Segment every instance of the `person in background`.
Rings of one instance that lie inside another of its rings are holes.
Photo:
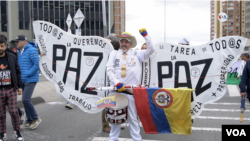
[[[12,123],[14,130],[14,134],[17,140],[18,141],[23,141],[23,138],[20,132],[20,128],[18,111],[17,102],[17,94],[22,96],[22,85],[21,74],[18,62],[17,57],[11,53],[7,52],[6,53],[7,46],[7,42],[4,37],[0,37],[0,73],[6,75],[1,75],[0,78],[0,141],[2,141],[7,140],[6,121],[6,106],[8,106],[8,110],[11,117]]]
[[[0,33],[0,38],[4,38],[6,41],[6,45],[7,47],[6,52],[7,52],[11,53],[17,57],[17,52],[15,52],[15,51],[8,48],[7,39],[7,37],[5,35],[1,34]],[[20,126],[22,124],[25,119],[24,118],[24,113],[18,106],[19,120]]]
[[[23,88],[23,94],[22,99],[24,107],[26,114],[26,119],[25,123],[20,127],[22,128],[26,128],[35,129],[40,124],[42,120],[38,115],[31,101],[31,98],[37,82],[39,82],[39,57],[36,43],[32,42],[28,42],[26,37],[24,35],[21,35],[17,36],[15,40],[14,40],[19,53],[18,56],[18,62],[20,66],[22,81],[23,81],[23,85],[22,90]]]
[[[242,57],[241,56],[242,60],[240,65],[239,72],[237,78],[238,81],[239,79],[242,75],[244,68],[246,64],[246,62],[249,58],[249,54],[248,53],[244,53],[241,55]]]
[[[147,49],[147,45],[148,44],[144,43],[141,48],[141,50],[146,50]]]
[[[245,60],[241,62],[246,62],[242,73],[241,80],[240,84],[239,84],[241,95],[241,97],[245,98],[246,96],[248,99],[250,104],[250,62],[249,55],[248,53],[244,53],[243,56],[243,60]],[[247,90],[246,88],[247,86]]]
[[[109,41],[110,41],[114,48],[114,50],[118,50],[120,48],[120,44],[118,40],[116,38],[116,34],[112,33],[110,34],[105,38]],[[108,133],[110,133],[111,128],[109,127],[109,123],[106,121],[105,116],[105,108],[102,112],[102,131]],[[121,129],[125,129],[125,127],[123,126],[121,126]]]
[[[184,38],[178,42],[180,43],[178,44],[183,45],[189,45],[189,40],[188,42],[186,38]]]

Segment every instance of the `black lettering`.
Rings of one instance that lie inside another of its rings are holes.
[[[78,45],[82,44],[81,43],[81,39],[78,39]]]
[[[187,61],[179,61],[175,63],[175,79],[174,88],[183,87],[187,87],[192,89],[192,85],[191,81],[190,72],[189,65]],[[187,82],[181,83],[179,81],[179,71],[180,73],[179,69],[182,65],[183,66],[185,70],[186,74],[186,78]]]
[[[176,47],[175,53],[178,53],[178,47]]]
[[[163,79],[166,78],[172,78],[173,73],[172,69],[173,71],[173,67],[172,62],[168,61],[164,62],[158,62],[157,64],[158,74],[158,78],[159,84],[158,82],[158,87],[162,88],[163,86]],[[169,71],[168,72],[170,73],[166,74],[163,74],[162,72],[162,68],[163,66],[167,66]]]
[[[226,49],[227,45],[225,40],[222,40],[222,48],[225,49]]]
[[[44,28],[43,26],[44,31],[47,31],[48,26],[46,25],[48,24],[44,24]]]
[[[84,56],[90,56],[94,57],[92,56],[97,56],[98,58],[95,65],[94,66],[87,78],[85,82],[85,84],[84,82],[81,88],[81,93],[84,93],[97,95],[97,92],[93,91],[91,91],[85,90],[85,88],[93,76],[100,64],[103,58],[103,53],[99,52],[84,52]]]
[[[82,39],[82,45],[85,46],[85,39]]]
[[[63,45],[54,44],[53,47],[53,57],[52,61],[53,59],[52,68],[53,70],[56,74],[56,67],[57,61],[60,61],[58,60],[63,61],[64,61],[66,56],[66,47]],[[57,56],[58,49],[61,49],[62,51],[62,56]]]
[[[57,39],[60,40],[63,34],[62,32],[59,34]]]
[[[234,59],[234,56],[230,55],[227,56],[231,59]]]
[[[208,45],[212,46],[211,47],[213,52],[214,52],[213,47],[213,43],[212,43]]]
[[[90,39],[86,39],[87,46],[88,45],[90,45],[89,40]]]
[[[77,38],[74,38],[73,42],[76,46],[77,42]]]
[[[40,23],[41,27],[40,25],[41,28],[39,29],[42,30],[42,27],[43,23]]]
[[[211,88],[211,82],[210,82],[207,84],[203,86],[204,79],[206,78],[206,75],[209,69],[212,62],[213,58],[209,58],[211,59],[207,59],[195,61],[191,62],[191,66],[199,65],[201,64],[205,64],[204,68],[203,69],[201,74],[200,79],[199,79],[195,89],[196,89],[195,94],[196,92],[196,97],[198,96],[205,91],[210,88]],[[192,100],[193,102],[193,99]]]
[[[195,53],[195,49],[193,47],[191,55],[197,55]]]
[[[95,45],[98,45],[98,39],[94,39],[95,41]]]
[[[181,49],[180,54],[184,54],[184,48],[182,46]]]
[[[49,26],[48,31],[48,33],[51,33],[52,29],[52,26]]]
[[[217,40],[215,43],[215,46],[218,51],[219,49],[220,51],[220,44]]]
[[[236,48],[237,50],[240,46],[241,40],[239,40],[241,39],[237,40],[236,44],[237,42]]]
[[[93,38],[90,38],[91,44],[92,45],[94,45]]]
[[[189,49],[191,48],[187,48],[186,51],[186,55],[189,55]]]
[[[172,51],[172,50],[174,46],[172,44],[171,46],[171,53]]]
[[[99,46],[102,46],[102,42],[104,41],[100,40],[99,42]]]
[[[66,71],[64,72],[63,81],[65,85],[66,83],[67,76],[69,71],[73,71],[76,72],[76,77],[77,79],[75,81],[75,90],[77,90],[78,92],[79,88],[79,80],[80,76],[81,60],[81,49],[75,48],[71,48],[69,54],[68,59],[66,65],[66,69],[65,67]],[[75,68],[70,67],[70,63],[71,63],[72,56],[74,52],[78,54],[77,65],[77,67]]]
[[[102,48],[104,48],[106,44],[107,43],[103,43]]]

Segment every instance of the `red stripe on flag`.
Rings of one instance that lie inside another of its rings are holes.
[[[138,115],[142,123],[143,127],[145,131],[145,133],[150,134],[154,134],[158,133],[157,129],[155,125],[152,117],[151,114],[150,110],[148,97],[147,90],[146,88],[134,88],[133,90],[135,102]]]

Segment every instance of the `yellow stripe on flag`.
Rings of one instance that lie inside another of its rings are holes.
[[[192,133],[192,131],[191,126],[192,128],[191,115],[190,111],[191,109],[191,92],[195,90],[194,89],[182,88],[167,88],[166,90],[170,91],[172,93],[173,99],[172,105],[166,108],[164,108],[164,112],[166,116],[168,121],[171,128],[171,132],[174,134],[183,134],[187,135]],[[188,132],[188,133],[186,132],[187,130]]]

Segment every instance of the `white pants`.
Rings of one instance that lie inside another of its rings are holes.
[[[127,97],[129,101],[128,108],[128,120],[129,124],[130,134],[133,140],[134,141],[141,141],[142,139],[141,135],[140,134],[140,128],[138,119],[137,112],[135,104],[134,97],[133,95],[123,94],[123,95]],[[111,124],[111,131],[109,137],[110,135],[110,141],[118,141],[118,140],[120,133],[120,125],[117,125]]]

